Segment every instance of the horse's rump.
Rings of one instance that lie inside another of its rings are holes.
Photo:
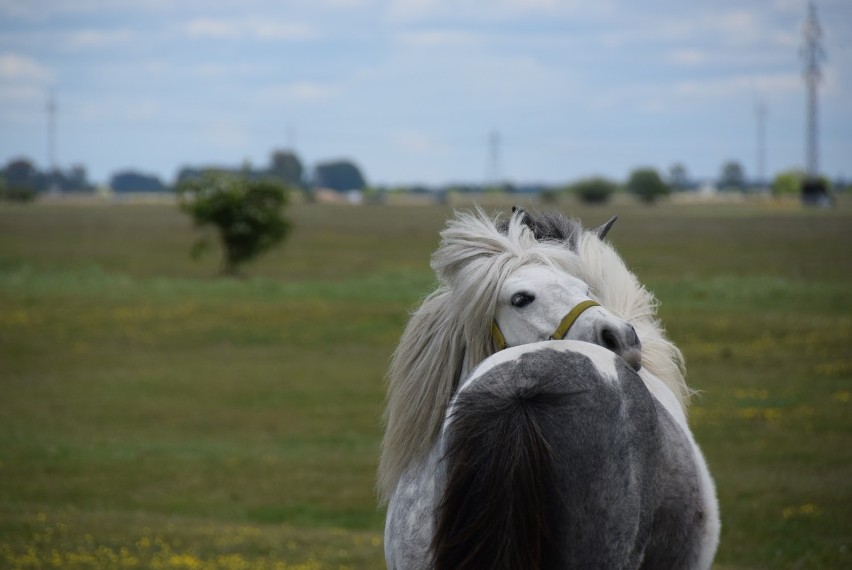
[[[544,347],[493,367],[460,392],[453,402],[444,435],[446,486],[439,508],[433,547],[434,568],[637,568],[652,525],[659,447],[656,412],[652,398],[634,371],[610,353],[602,353],[615,361],[616,378],[603,372],[588,355]]]

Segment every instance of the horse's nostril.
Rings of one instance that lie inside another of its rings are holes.
[[[601,340],[604,347],[612,351],[617,351],[619,347],[619,343],[617,337],[609,328],[604,328],[601,333]]]
[[[631,344],[635,346],[639,346],[641,343],[637,333],[634,326],[633,325],[629,325],[632,335]]]

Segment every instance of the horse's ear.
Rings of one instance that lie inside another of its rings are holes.
[[[597,228],[593,230],[597,235],[599,239],[603,239],[609,231],[617,219],[617,216],[612,216],[609,220],[602,225]]]
[[[521,221],[529,227],[530,225],[528,220],[529,218],[526,212],[523,208],[519,206],[513,205],[512,208],[512,216],[517,215]]]

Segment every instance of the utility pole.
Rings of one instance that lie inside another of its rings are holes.
[[[818,122],[818,107],[817,90],[821,77],[820,63],[825,59],[825,54],[822,44],[822,31],[817,18],[816,6],[812,0],[808,7],[808,17],[803,27],[803,43],[801,54],[804,64],[803,75],[805,80],[807,93],[806,120],[806,149],[805,164],[808,177],[812,179],[817,178],[819,173]]]
[[[756,181],[760,190],[762,191],[767,189],[765,174],[765,131],[766,105],[764,99],[758,99],[755,106],[755,113],[757,126],[756,171]]]
[[[52,91],[48,93],[48,99],[46,108],[47,112],[48,146],[48,164],[52,172],[57,169],[55,138],[56,134],[56,114],[57,108],[53,92]]]
[[[488,165],[486,175],[486,183],[498,188],[501,182],[500,151],[501,140],[499,132],[494,130],[489,133],[488,140]]]

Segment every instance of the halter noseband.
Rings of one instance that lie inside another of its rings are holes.
[[[602,306],[597,301],[591,300],[586,300],[573,307],[563,318],[556,330],[551,336],[549,340],[562,340],[580,315],[589,308],[596,306]],[[495,319],[492,324],[492,334],[497,350],[500,351],[508,347],[504,337]]]

